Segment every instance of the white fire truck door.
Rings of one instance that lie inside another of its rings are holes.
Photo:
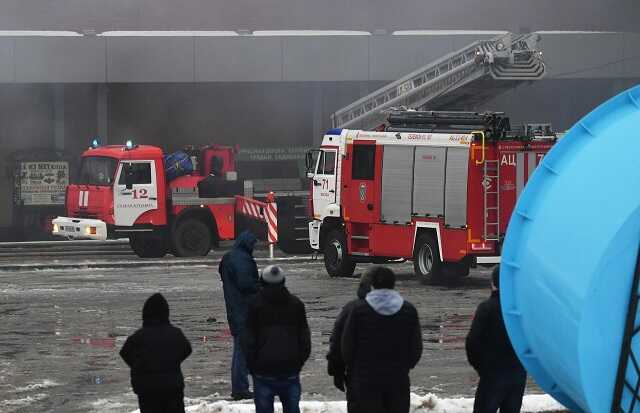
[[[150,160],[148,161],[124,161],[120,163],[118,170],[114,187],[114,220],[116,226],[132,226],[139,217],[146,212],[157,209],[158,205],[157,194],[156,169],[155,163]],[[127,189],[127,183],[131,185]]]
[[[313,185],[313,195],[314,217],[321,220],[326,214],[327,206],[336,202],[336,165],[337,155],[336,150],[328,149],[323,149],[320,153],[316,166],[316,168],[312,183]]]

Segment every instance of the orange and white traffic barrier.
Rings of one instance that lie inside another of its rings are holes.
[[[242,214],[262,221],[267,224],[267,239],[269,244],[270,254],[270,258],[274,259],[274,244],[278,242],[277,215],[277,206],[274,194],[271,192],[267,195],[266,202],[259,201],[254,199],[241,196],[236,196],[236,210]]]
[[[267,235],[268,233],[268,238],[270,254],[270,258],[273,259],[274,257],[274,244],[278,242],[277,217],[277,204],[275,201],[274,193],[270,192],[267,197],[266,218],[268,228]]]

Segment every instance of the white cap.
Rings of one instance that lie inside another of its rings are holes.
[[[261,278],[265,283],[272,284],[279,284],[284,282],[285,278],[284,274],[282,270],[279,266],[275,265],[269,265],[261,270],[261,275],[260,273]]]

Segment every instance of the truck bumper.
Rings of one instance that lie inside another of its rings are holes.
[[[309,237],[310,247],[314,250],[319,250],[320,248],[319,242],[320,232],[321,221],[315,220],[308,223],[309,227]]]
[[[101,240],[106,240],[108,235],[106,223],[100,220],[92,219],[87,219],[64,217],[58,217],[52,221],[53,228],[52,233],[54,236],[58,236],[70,239]]]

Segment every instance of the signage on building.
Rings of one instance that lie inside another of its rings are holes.
[[[58,161],[50,162],[23,162],[19,163],[18,175],[16,182],[17,195],[16,200],[24,205],[63,205],[65,201],[65,192],[69,182],[69,166],[68,162]]]
[[[240,148],[237,159],[240,161],[254,161],[258,162],[263,161],[277,161],[300,160],[304,160],[306,152],[311,148],[300,146],[290,146],[286,147],[251,148]]]

